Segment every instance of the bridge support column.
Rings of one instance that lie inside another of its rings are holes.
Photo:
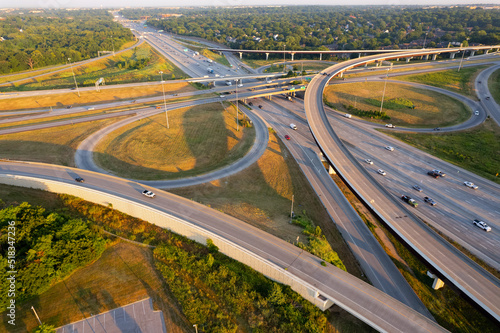
[[[454,59],[454,58],[456,54],[457,53],[450,53],[450,59]]]
[[[322,58],[322,53],[320,53],[319,56],[320,56],[319,59],[321,62]]]
[[[326,162],[327,161],[322,152],[319,153],[320,161],[322,162]]]
[[[240,61],[242,58],[242,52],[239,52],[240,57]]]
[[[399,58],[396,58],[396,61],[399,62]]]
[[[428,270],[427,275],[430,277],[435,280],[434,281],[432,287],[435,290],[437,290],[443,287],[444,286],[444,282],[441,280],[435,275],[429,271]]]
[[[475,55],[475,50],[471,50],[470,53],[470,55],[471,57]]]
[[[486,50],[484,54],[488,54],[489,52],[489,50]]]
[[[319,308],[323,311],[325,311],[335,304],[334,302],[328,299],[321,294],[319,293],[321,292],[317,291],[315,293],[315,299],[313,303]]]
[[[424,60],[428,60],[429,59],[429,55],[428,54],[423,57]]]
[[[266,62],[268,59],[269,53],[265,53],[266,55]]]
[[[368,64],[369,63],[365,63],[364,67],[366,68]]]
[[[294,61],[294,54],[296,53],[291,53],[291,61]]]
[[[412,58],[413,57],[407,57],[406,59],[406,63],[409,63]]]
[[[329,174],[336,174],[336,173],[332,166],[330,164],[329,166]]]
[[[339,75],[340,78],[344,77],[343,76],[343,72],[340,72]],[[366,63],[365,66],[366,68]]]
[[[433,54],[432,57],[432,61],[435,61],[437,59],[437,55],[439,54]]]

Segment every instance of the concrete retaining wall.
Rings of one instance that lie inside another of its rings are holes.
[[[0,175],[0,183],[43,190],[56,193],[62,193],[72,195],[100,205],[107,206],[111,204],[114,209],[169,230],[202,244],[206,246],[206,241],[209,237],[218,248],[220,252],[251,267],[257,271],[278,282],[288,285],[303,297],[317,306],[324,311],[334,304],[331,300],[327,299],[321,295],[319,290],[294,275],[232,242],[212,233],[208,230],[201,228],[181,219],[142,204],[110,194],[87,188],[74,184],[22,176]]]

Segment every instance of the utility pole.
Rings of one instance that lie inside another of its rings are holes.
[[[75,75],[73,69],[71,61],[71,58],[68,58],[68,60],[70,64],[72,72],[73,77],[74,79],[75,85],[77,92],[79,98],[80,96],[79,89],[77,83]]]
[[[293,219],[294,212],[293,212],[294,196],[293,194],[292,196],[291,210],[290,217],[290,223],[292,223]]]
[[[111,35],[112,43],[113,53],[113,57],[115,55],[114,42],[113,36]]]
[[[196,333],[198,333],[197,326],[197,324],[194,324],[193,327],[195,327]]]
[[[31,308],[33,311],[40,325],[42,325],[42,323],[34,307],[32,306]]]
[[[161,75],[162,93],[163,91],[164,106],[166,117],[167,125],[167,129],[169,129],[168,111],[167,110],[165,94],[164,88],[164,84],[163,77],[162,78],[163,72],[161,71],[158,72],[161,74]]]
[[[236,84],[236,121],[237,131],[239,131],[239,117],[238,112],[239,114],[238,105],[238,79],[235,80]]]
[[[385,80],[383,94],[381,104],[380,112],[382,113],[383,104],[384,100],[385,93],[387,80],[388,78],[388,73],[390,69],[387,69],[386,79]]]

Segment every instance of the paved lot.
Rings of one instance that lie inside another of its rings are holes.
[[[66,325],[57,329],[56,333],[138,333],[142,332],[147,333],[167,333],[161,310],[159,311],[154,311],[152,305],[152,300],[149,298],[138,302],[132,303],[122,307],[103,313],[89,317],[83,320]]]

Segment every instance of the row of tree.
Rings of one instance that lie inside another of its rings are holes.
[[[124,15],[132,19],[149,16],[148,25],[176,34],[196,36],[228,45],[233,48],[252,49],[282,49],[285,44],[287,49],[316,49],[323,45],[329,45],[335,48],[346,49],[375,49],[383,46],[404,47],[403,43],[419,42],[421,47],[426,38],[426,46],[432,47],[440,43],[469,41],[471,43],[496,44],[500,43],[500,11],[496,10],[473,9],[466,7],[441,8],[407,7],[370,7],[294,6],[288,7],[203,8],[195,9],[129,9],[120,11]],[[165,16],[169,14],[183,14],[179,16]]]
[[[99,51],[110,51],[117,50],[125,43],[134,39],[130,30],[113,21],[113,16],[105,10],[79,10],[75,11],[57,10],[50,10],[43,15],[39,14],[7,15],[0,22],[0,73],[8,73],[54,65],[67,63],[69,58],[73,62],[96,57]]]

